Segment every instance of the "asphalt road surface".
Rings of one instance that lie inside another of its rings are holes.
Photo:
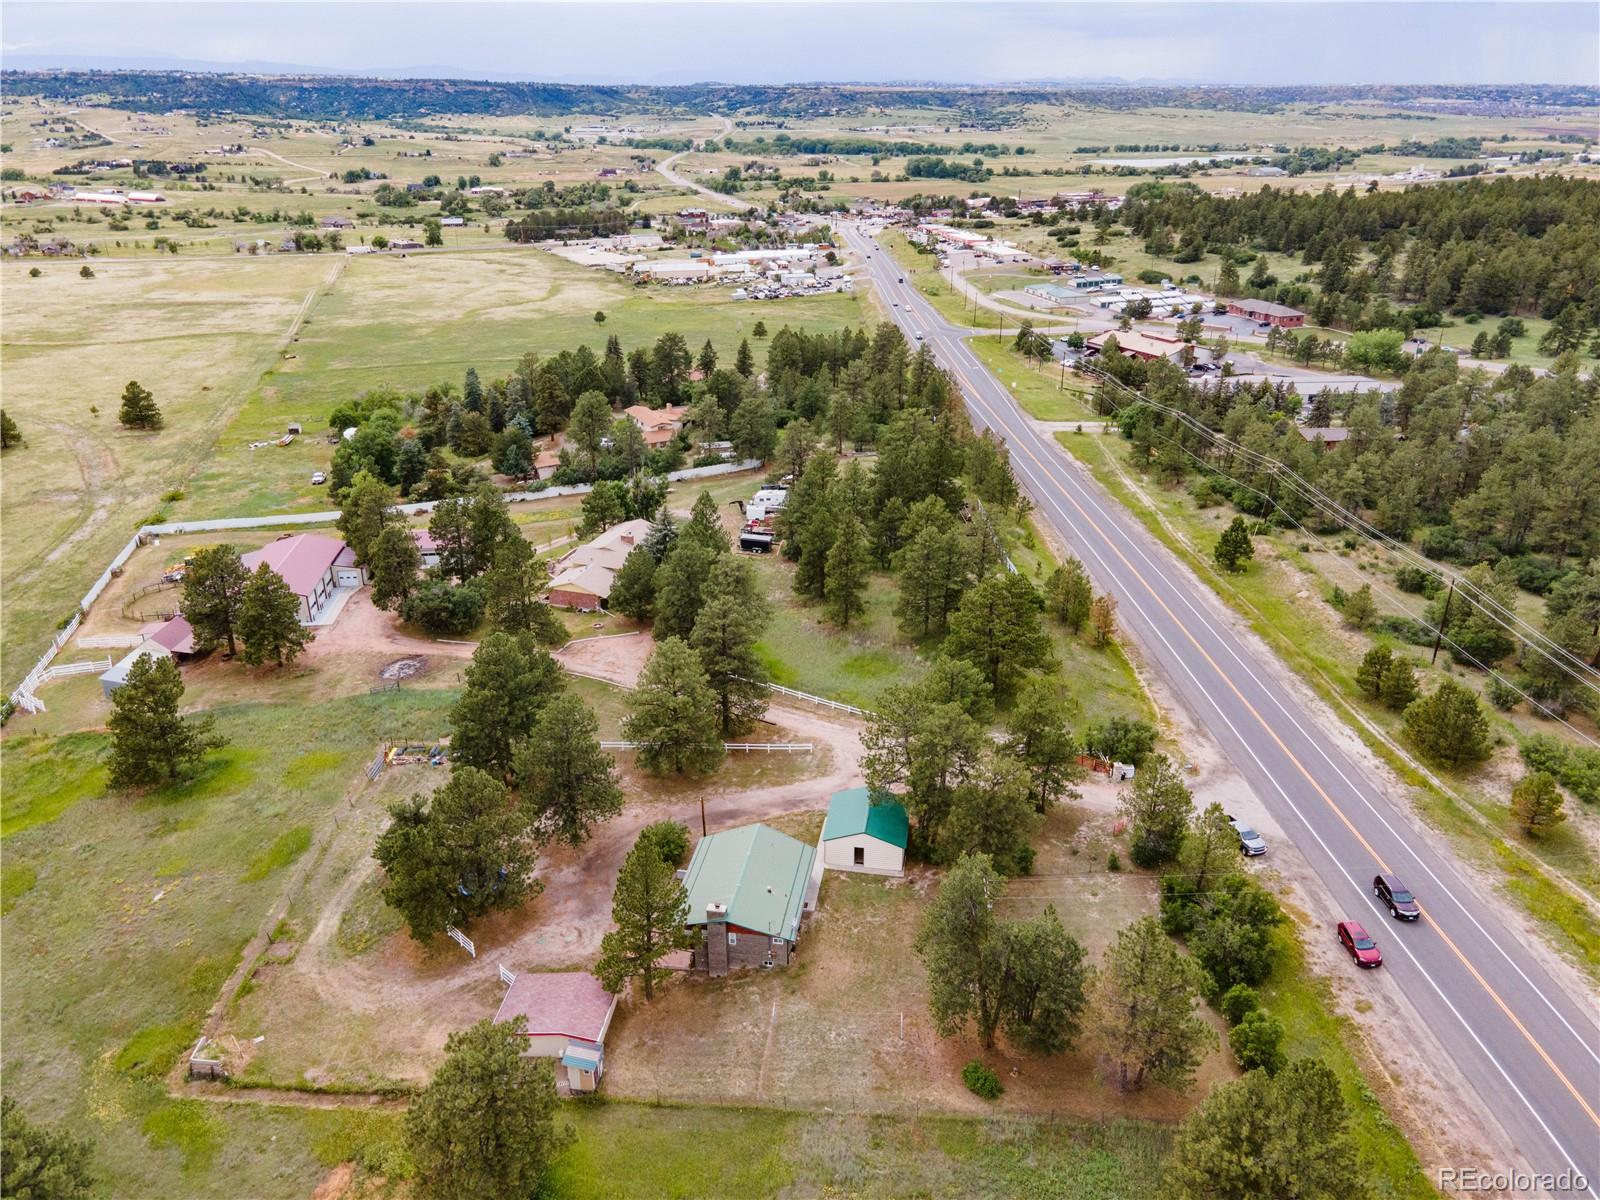
[[[1338,911],[1320,914],[1322,934],[1332,940],[1339,919],[1359,919],[1378,940],[1389,971],[1477,1094],[1459,1100],[1493,1113],[1536,1172],[1566,1173],[1567,1182],[1516,1190],[1516,1194],[1600,1195],[1600,1033],[1594,1009],[1553,980],[1514,932],[1500,925],[1455,861],[1420,838],[1398,804],[1318,729],[1327,716],[1314,712],[1277,680],[1258,649],[1217,618],[1203,596],[1207,586],[1169,555],[1131,514],[1106,495],[1030,422],[948,322],[909,284],[887,252],[858,227],[842,225],[845,241],[866,258],[857,274],[869,277],[908,336],[920,335],[961,385],[974,424],[1003,436],[1019,483],[1060,538],[1080,556],[1099,586],[1117,597],[1120,621],[1169,679],[1181,703],[1209,730],[1328,888]],[[1413,889],[1425,915],[1415,926],[1393,921],[1372,895],[1372,879],[1381,870],[1394,872]]]

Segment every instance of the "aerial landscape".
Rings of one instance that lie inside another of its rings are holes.
[[[1056,1197],[1066,1200],[1328,1200],[1600,1196],[1600,9],[1591,3],[154,3],[3,3],[0,13],[0,1197],[158,1199]]]

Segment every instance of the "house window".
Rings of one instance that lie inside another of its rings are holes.
[[[779,937],[774,937],[770,939],[773,946],[781,946],[785,945],[784,939]]]
[[[737,934],[730,931],[727,935],[727,941],[730,946],[737,945]]]
[[[864,866],[864,847],[858,846],[853,849],[853,865],[860,866]]]

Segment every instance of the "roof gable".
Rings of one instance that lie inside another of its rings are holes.
[[[531,1035],[562,1035],[596,1043],[603,1041],[616,997],[606,991],[594,976],[586,972],[555,972],[521,971],[507,990],[495,1018],[497,1022],[507,1021],[520,1014],[527,1019],[527,1032]]]
[[[727,923],[773,936],[793,940],[797,935],[804,904],[806,888],[817,849],[759,823],[707,835],[697,845],[684,881],[689,900],[689,925],[705,925],[707,905],[715,903],[725,904]]]
[[[879,793],[875,801],[869,789],[863,787],[841,791],[830,798],[827,817],[823,828],[822,839],[828,841],[839,838],[866,835],[903,849],[907,848],[909,837],[909,823],[905,808],[884,793]]]
[[[310,595],[326,571],[344,556],[348,555],[345,561],[353,564],[353,555],[342,540],[320,534],[300,534],[279,539],[242,556],[243,565],[252,572],[263,563],[281,576],[292,590],[302,596]]]

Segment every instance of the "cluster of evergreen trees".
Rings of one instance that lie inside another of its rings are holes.
[[[1446,608],[1441,585],[1424,572],[1404,568],[1395,576],[1401,589],[1426,595],[1429,627],[1442,625],[1458,663],[1505,664],[1519,649],[1496,606],[1514,608],[1519,587],[1546,595],[1545,633],[1587,662],[1600,653],[1600,565],[1600,471],[1600,385],[1571,365],[1542,377],[1515,366],[1496,377],[1460,370],[1453,356],[1435,352],[1420,358],[1398,390],[1384,397],[1316,396],[1310,403],[1309,423],[1328,426],[1341,417],[1350,434],[1334,448],[1323,450],[1303,438],[1295,423],[1304,402],[1298,395],[1267,384],[1194,384],[1166,363],[1135,366],[1147,396],[1191,416],[1251,454],[1215,442],[1169,413],[1147,406],[1129,406],[1120,417],[1135,465],[1172,483],[1187,482],[1201,505],[1228,501],[1248,514],[1288,525],[1296,521],[1319,535],[1340,531],[1341,523],[1286,483],[1277,464],[1286,465],[1343,507],[1435,558],[1470,565],[1467,588]],[[1588,693],[1538,655],[1522,654],[1518,666],[1532,695],[1559,705],[1583,704]],[[1377,626],[1409,640],[1432,639],[1418,623],[1380,617]],[[1100,396],[1104,412],[1124,403],[1125,395],[1105,387]],[[1106,367],[1127,373],[1126,360]]]
[[[1231,198],[1208,194],[1189,184],[1153,183],[1132,187],[1118,219],[1156,248],[1192,243],[1224,259],[1219,291],[1226,295],[1252,294],[1310,307],[1318,325],[1378,326],[1392,322],[1392,304],[1416,306],[1435,313],[1522,314],[1558,319],[1570,308],[1578,340],[1600,323],[1600,182],[1550,175],[1467,181],[1457,186],[1357,193],[1353,190],[1300,193],[1264,188],[1255,193]],[[1266,284],[1264,275],[1242,288],[1236,268],[1263,250],[1300,256],[1316,286]]]

